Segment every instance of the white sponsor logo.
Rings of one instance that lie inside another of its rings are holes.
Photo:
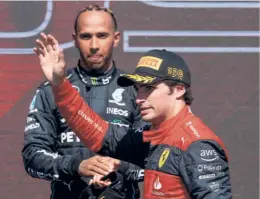
[[[200,181],[202,179],[209,179],[214,178],[217,176],[214,174],[207,174],[205,175],[200,175],[199,177]]]
[[[57,179],[59,178],[59,175],[58,174],[54,174],[53,177]]]
[[[162,185],[159,179],[159,176],[158,176],[155,181],[154,184],[154,189],[156,190],[152,190],[152,194],[156,195],[157,196],[165,196],[165,193],[164,193],[160,191],[156,191],[159,190],[162,188]]]
[[[165,196],[165,193],[153,190],[152,189],[152,194],[156,195],[157,196]]]
[[[198,165],[198,170],[199,172],[206,171],[220,171],[222,169],[222,165],[216,165],[204,164],[202,165]]]
[[[186,126],[190,126],[189,127],[193,133],[197,138],[200,138],[200,134],[198,132],[194,127],[192,124],[191,120],[190,122],[188,122],[187,121]]]
[[[76,142],[80,142],[80,139],[76,136],[74,132],[64,132],[62,133],[61,134],[61,143],[65,143],[63,142],[69,143]]]
[[[211,182],[209,185],[210,188],[215,192],[219,190],[220,188],[220,184],[215,182]]]
[[[124,90],[123,88],[119,88],[115,90],[112,94],[112,96],[113,100],[109,100],[110,103],[112,103],[116,104],[120,106],[124,106],[127,105],[123,102],[120,102],[123,100],[123,96],[122,95],[124,91]]]
[[[218,177],[222,177],[226,175],[225,172],[217,172],[216,176]]]
[[[201,160],[207,161],[210,162],[215,160],[219,158],[218,154],[217,153],[214,149],[210,149],[212,150],[201,150],[200,152]]]
[[[142,170],[132,170],[130,176],[129,174],[127,178],[129,181],[130,178],[133,179],[137,181],[139,180],[143,180],[144,178],[144,169],[140,169]]]
[[[27,172],[28,170],[28,172],[31,176],[40,178],[45,179],[50,179],[54,178],[58,179],[59,177],[59,175],[57,174],[52,175],[50,174],[45,174],[41,172],[31,169],[33,168],[28,168]]]
[[[61,118],[60,121],[61,123],[65,123],[66,122],[65,118]]]
[[[197,138],[200,138],[200,136],[197,130],[191,125],[192,126],[189,126],[193,133]]]
[[[129,114],[127,110],[117,109],[119,108],[113,108],[107,107],[107,114],[110,114],[123,116],[128,117]]]
[[[44,87],[45,86],[49,84],[51,83],[48,81],[44,83]]]
[[[52,153],[48,152],[45,150],[38,150],[37,153],[43,153],[43,154],[54,158],[55,159],[59,157],[60,156],[56,153]]]
[[[78,113],[80,115],[84,118],[84,120],[88,121],[90,124],[93,124],[94,122],[91,118],[86,115],[82,110],[79,110]]]
[[[27,117],[27,123],[34,121],[36,120],[32,117]]]
[[[143,179],[144,177],[144,169],[140,169],[142,170],[139,170],[137,177],[137,179]]]
[[[34,113],[38,112],[38,109],[33,109],[28,112],[30,113]]]
[[[198,171],[201,172],[203,171],[203,165],[198,165]]]
[[[111,78],[111,76],[110,76],[106,78],[102,78],[102,81],[104,85],[109,83]]]
[[[35,124],[31,124],[25,127],[25,132],[29,130],[36,129],[40,127],[40,124],[38,123],[33,123]]]
[[[80,111],[79,109],[78,114],[84,118],[84,120],[85,120],[90,124],[94,126],[94,128],[101,132],[103,132],[104,131],[102,127],[103,126],[98,125],[100,124],[95,123],[93,119],[92,119],[88,116],[81,110]]]
[[[120,126],[121,127],[129,127],[129,125],[128,124],[118,123],[114,122],[110,122],[111,124]]]
[[[160,183],[159,176],[158,176],[155,181],[154,184],[154,189],[158,190],[162,188],[162,184]]]

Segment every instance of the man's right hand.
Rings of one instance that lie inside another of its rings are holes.
[[[41,33],[41,38],[36,40],[37,47],[34,48],[34,50],[38,56],[42,70],[44,74],[47,79],[51,84],[58,85],[62,83],[64,81],[65,77],[65,66],[64,55],[62,49],[60,49],[58,42],[51,34],[47,35],[43,33]]]
[[[82,161],[79,166],[78,172],[80,176],[85,176],[89,177],[98,176],[104,176],[108,174],[113,171],[117,171],[118,167],[119,168],[121,161],[110,157],[104,157],[97,155],[95,156],[90,158]]]

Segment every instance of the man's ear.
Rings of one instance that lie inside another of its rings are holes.
[[[72,32],[72,37],[74,41],[74,45],[77,49],[78,47],[77,40],[77,36],[75,32],[73,34]]]
[[[182,98],[186,91],[186,89],[184,85],[176,85],[175,88],[175,94],[178,99],[181,98]]]
[[[117,47],[119,44],[121,37],[121,33],[117,31],[117,32],[114,33],[114,43],[113,47]]]

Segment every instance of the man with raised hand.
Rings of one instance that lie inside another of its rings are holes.
[[[96,186],[89,195],[93,198],[99,196],[104,190],[111,191],[106,189],[109,183],[98,180],[112,171],[116,171],[123,176],[123,183],[116,190],[121,194],[123,198],[139,198],[139,193],[138,182],[143,180],[143,169],[131,164],[108,157],[96,155],[82,144],[79,139],[74,133],[60,113],[55,103],[50,83],[46,82],[38,88],[30,106],[25,132],[24,144],[22,155],[26,171],[33,177],[44,179],[51,181],[51,187],[52,191],[51,198],[56,199],[74,199],[78,198],[82,191],[88,184],[90,179]],[[117,47],[120,40],[120,33],[117,29],[117,22],[113,12],[106,8],[101,7],[97,5],[90,5],[78,13],[75,20],[73,37],[75,44],[80,56],[77,64],[72,68],[67,71],[63,71],[63,74],[73,86],[74,90],[80,94],[89,105],[94,110],[105,120],[110,123],[117,126],[125,126],[142,125],[140,113],[135,101],[136,93],[133,87],[126,88],[122,88],[117,84],[117,80],[123,72],[116,67],[112,57],[114,48]],[[50,41],[55,42],[54,38],[41,33],[41,38],[37,40],[39,48],[35,49],[41,60],[41,65],[51,64],[57,56],[55,45],[47,45]],[[51,59],[41,59],[47,55],[48,51],[52,51]],[[39,46],[47,44],[46,49]],[[63,62],[63,58],[59,58],[59,61]],[[106,155],[105,151],[102,155]]]
[[[45,59],[46,63],[40,65],[46,77],[51,83],[57,105],[70,126],[81,139],[86,146],[101,154],[105,151],[109,156],[131,162],[145,168],[144,199],[166,199],[170,198],[187,199],[227,199],[232,198],[227,152],[222,142],[217,135],[213,132],[197,117],[192,112],[190,106],[193,99],[191,92],[191,75],[188,66],[180,56],[170,51],[153,49],[147,52],[140,60],[134,73],[122,75],[117,82],[122,86],[135,85],[137,92],[137,103],[140,108],[143,120],[152,123],[139,130],[127,127],[116,127],[105,121],[90,108],[73,88],[64,75],[65,65],[62,51],[59,50],[57,41],[50,35],[47,44],[40,44],[36,51],[41,62]],[[43,53],[38,49],[44,49]]]

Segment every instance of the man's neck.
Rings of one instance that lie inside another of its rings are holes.
[[[174,117],[183,110],[184,107],[185,109],[186,105],[184,101],[180,101],[176,103],[178,104],[176,105],[175,105],[171,108],[169,108],[169,113],[168,115],[164,115],[166,116],[160,119],[160,121],[156,122],[155,121],[152,125],[152,128],[156,130],[157,129],[159,129],[164,122]]]

